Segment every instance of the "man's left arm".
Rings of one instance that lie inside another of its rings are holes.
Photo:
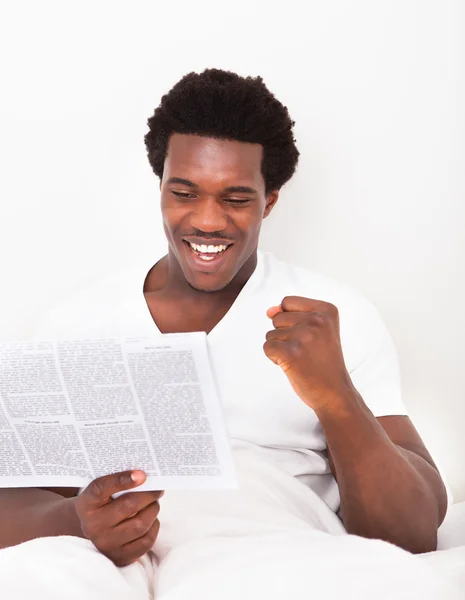
[[[269,359],[281,367],[298,396],[315,411],[326,436],[330,466],[339,486],[341,501],[341,517],[348,532],[365,537],[385,540],[416,554],[437,550],[437,531],[447,511],[447,496],[444,484],[431,457],[408,416],[394,416],[397,408],[401,408],[398,397],[399,384],[396,380],[393,349],[382,349],[363,357],[362,364],[351,374],[355,378],[356,388],[346,368],[342,350],[339,327],[339,313],[335,306],[326,302],[291,296],[283,299],[280,306],[269,309],[268,314],[275,328],[267,333],[264,350]],[[362,396],[376,404],[377,413],[394,415],[376,417]],[[377,322],[375,318],[370,324],[375,330]],[[379,336],[382,340],[386,338],[381,331]],[[363,331],[354,331],[360,336]]]
[[[333,403],[333,407],[316,411],[326,436],[331,469],[338,483],[341,500],[341,517],[347,532],[365,537],[383,539],[416,554],[437,550],[437,531],[444,518],[447,508],[447,494],[438,470],[409,418],[404,416],[374,417],[359,395],[355,392],[355,398],[347,396]]]

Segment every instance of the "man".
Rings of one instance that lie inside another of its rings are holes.
[[[41,335],[130,335],[206,331],[241,484],[239,492],[166,493],[162,504],[166,517],[159,534],[160,492],[132,492],[114,499],[115,492],[134,489],[146,478],[140,470],[98,478],[79,495],[75,489],[24,489],[0,490],[0,547],[0,573],[10,599],[34,592],[41,598],[70,597],[70,589],[89,598],[147,598],[155,584],[155,597],[238,597],[225,559],[214,564],[210,549],[219,557],[226,551],[233,562],[248,557],[238,568],[238,581],[250,581],[240,597],[277,597],[282,582],[293,577],[295,598],[310,597],[328,564],[344,582],[345,591],[363,597],[382,596],[385,583],[374,586],[364,571],[370,568],[379,575],[392,567],[393,593],[398,598],[417,590],[424,598],[444,584],[413,555],[436,550],[437,532],[447,509],[446,491],[436,466],[407,415],[401,400],[395,352],[386,330],[373,307],[357,293],[318,274],[288,265],[257,249],[262,222],[277,203],[280,190],[295,172],[298,159],[289,112],[267,89],[261,78],[243,78],[228,72],[212,69],[184,76],[162,100],[151,119],[145,140],[150,164],[160,178],[161,208],[169,252],[147,271],[137,268],[87,291],[53,314]],[[341,585],[325,575],[325,592],[334,598]],[[276,554],[291,561],[281,574],[272,566]],[[262,587],[259,595],[250,593],[264,564]],[[265,559],[264,534],[273,553]],[[205,569],[210,578],[198,579]]]

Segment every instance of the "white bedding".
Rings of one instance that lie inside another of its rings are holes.
[[[0,551],[0,576],[4,598],[26,598],[110,600],[129,599],[185,600],[199,597],[203,600],[284,600],[309,600],[316,598],[354,600],[420,599],[457,600],[465,598],[465,545],[422,556],[414,556],[390,544],[347,535],[336,516],[311,490],[273,466],[249,454],[237,457],[241,490],[230,492],[167,492],[162,500],[160,537],[152,553],[130,567],[118,569],[96,551],[90,542],[74,538],[47,538]]]
[[[236,492],[198,492],[190,495],[187,511],[185,495],[179,492],[165,494],[161,515],[162,529],[155,549],[160,562],[155,586],[160,598],[174,600],[189,598],[189,590],[197,590],[204,600],[223,599],[264,598],[271,600],[284,598],[307,599],[317,590],[324,592],[326,598],[420,598],[465,598],[465,545],[446,551],[414,556],[384,542],[349,536],[336,516],[313,492],[298,481],[251,453],[236,451],[236,464],[240,476],[241,490]]]
[[[438,533],[438,550],[443,550],[453,548],[459,546],[465,546],[465,501],[464,501],[450,505],[445,519]]]

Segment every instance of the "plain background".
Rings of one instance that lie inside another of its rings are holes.
[[[296,122],[295,134],[302,157],[297,175],[283,190],[279,205],[263,227],[262,247],[285,259],[316,269],[360,289],[379,309],[398,347],[405,399],[415,423],[450,484],[457,500],[465,498],[465,211],[464,10],[460,0],[265,1],[206,2],[30,1],[14,0],[0,5],[0,174],[1,339],[25,339],[31,334],[45,310],[77,289],[136,260],[156,259],[166,249],[158,208],[158,182],[147,163],[143,141],[147,119],[163,95],[184,73],[212,66],[263,77],[270,88],[289,109]]]

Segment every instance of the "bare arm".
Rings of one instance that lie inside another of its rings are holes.
[[[346,367],[341,343],[338,310],[335,305],[323,301],[295,296],[286,296],[279,305],[269,308],[267,313],[275,328],[267,332],[264,350],[270,360],[281,367],[295,391],[305,404],[315,411],[326,436],[331,466],[340,488],[342,520],[348,532],[365,537],[386,540],[413,553],[423,553],[437,549],[437,530],[444,517],[447,504],[445,487],[435,466],[414,427],[406,417],[387,417],[378,421],[359,394]],[[360,364],[375,383],[374,393],[384,385],[398,393],[398,377],[395,352],[384,327],[380,325],[378,317],[370,310],[364,312],[361,333],[372,327],[375,331]],[[369,322],[367,314],[371,311],[372,316]]]
[[[326,435],[331,468],[340,488],[342,520],[348,532],[365,537],[383,539],[414,553],[422,553],[437,550],[437,531],[444,518],[447,507],[447,496],[444,485],[433,461],[410,420],[406,417],[398,416],[375,418],[358,394],[354,400],[340,402],[336,408],[322,410],[317,413]]]
[[[83,537],[80,526],[79,520],[74,509],[74,496],[77,491],[73,488],[10,488],[0,490],[0,549],[11,546],[40,537],[67,535]]]

